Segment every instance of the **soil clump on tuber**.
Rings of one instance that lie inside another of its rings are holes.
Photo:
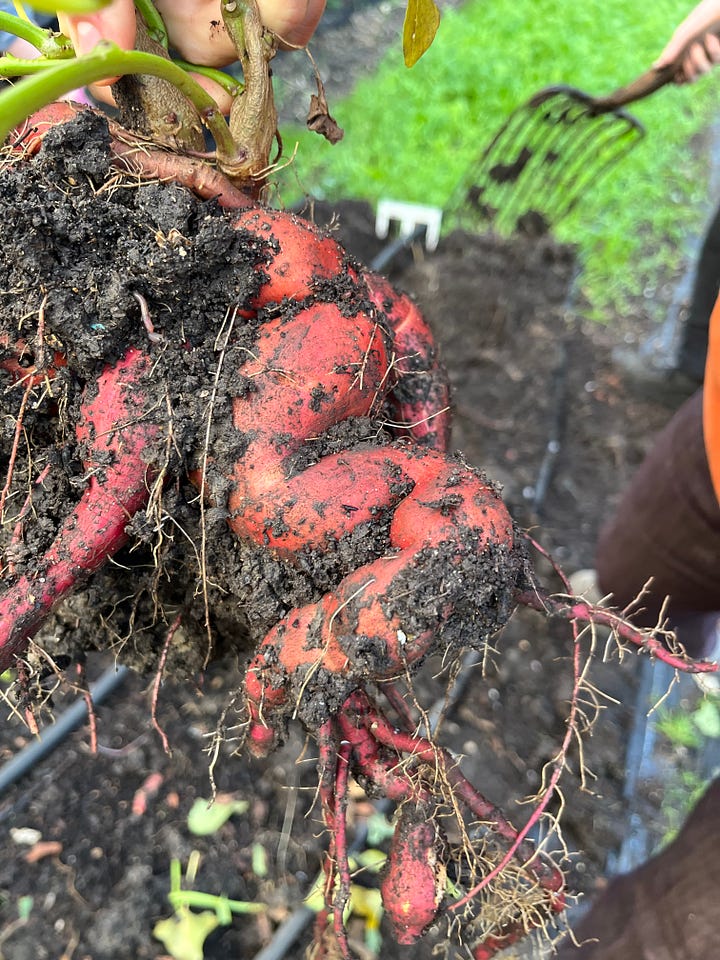
[[[47,134],[39,155],[26,162],[6,164],[0,177],[0,211],[11,227],[0,260],[0,376],[2,380],[4,515],[0,544],[7,561],[4,576],[37,575],[36,565],[75,506],[89,477],[74,429],[83,398],[106,365],[116,363],[130,348],[148,352],[153,364],[143,413],[160,424],[162,437],[152,455],[162,461],[163,490],[128,526],[129,541],[112,563],[97,572],[82,589],[61,604],[37,640],[50,655],[81,655],[91,649],[113,649],[123,662],[143,671],[155,670],[171,624],[181,616],[164,669],[169,675],[194,676],[212,655],[250,655],[271,627],[293,608],[315,602],[351,571],[387,553],[389,517],[379,514],[321,550],[308,548],[292,563],[231,533],[227,523],[228,477],[243,458],[246,436],[232,426],[232,400],[254,389],[237,371],[253,351],[262,324],[298,309],[289,302],[249,311],[243,308],[260,291],[265,254],[255,232],[233,226],[233,218],[214,200],[202,200],[177,183],[141,181],[113,169],[108,126],[103,116],[87,110]],[[389,443],[383,408],[374,417],[350,416],[305,444],[291,459],[291,476],[327,455]],[[429,588],[422,571],[408,571],[402,586],[418,600],[411,612],[415,621],[423,620],[422,598]],[[353,263],[350,257],[336,280],[318,282],[319,300],[335,302],[348,298],[342,283]],[[499,604],[490,596],[486,626],[491,629],[509,610],[509,596]],[[201,473],[211,498],[204,506],[188,477]],[[446,640],[458,649],[479,639],[455,631]],[[511,590],[522,560],[505,557]],[[498,559],[488,558],[488,582],[498,586]],[[347,691],[323,690],[322,702],[340,702]],[[461,597],[463,569],[456,569],[457,586],[446,588]],[[277,422],[278,445],[290,425]],[[32,377],[17,370],[17,355]]]

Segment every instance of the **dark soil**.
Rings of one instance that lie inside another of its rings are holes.
[[[98,711],[99,754],[89,754],[87,729],[81,729],[0,799],[4,855],[0,864],[0,954],[13,960],[161,958],[165,950],[151,934],[157,920],[173,913],[167,901],[171,859],[186,866],[193,850],[202,854],[194,889],[271,904],[267,915],[238,917],[207,939],[205,957],[252,957],[308,892],[325,844],[315,799],[314,745],[293,725],[288,744],[263,764],[235,751],[239,741],[235,698],[242,681],[243,650],[288,608],[316,593],[318,584],[295,580],[274,607],[240,621],[228,617],[220,588],[211,598],[218,629],[233,652],[190,683],[166,679],[160,694],[159,719],[174,752],[168,757],[149,719],[152,675],[132,676]],[[432,256],[418,248],[393,265],[393,282],[412,293],[436,330],[454,389],[455,447],[502,485],[511,513],[571,572],[591,564],[597,530],[668,411],[633,399],[610,357],[613,333],[582,322],[573,300],[574,252],[546,238],[526,240],[452,234]],[[77,153],[78,169],[60,171],[69,187],[50,196],[51,220],[30,202],[2,211],[7,223],[27,216],[28,238],[10,251],[0,284],[2,316],[35,318],[47,292],[47,317],[59,315],[58,339],[77,346],[64,379],[68,402],[52,417],[28,414],[38,446],[49,450],[78,405],[79,385],[124,343],[145,338],[134,291],[145,297],[165,339],[162,383],[181,381],[168,373],[183,362],[183,352],[167,347],[187,336],[207,362],[228,301],[252,284],[252,259],[214,206],[194,203],[172,186],[117,187],[111,198],[117,217],[106,248],[97,247],[98,236],[77,231],[99,199],[103,154]],[[564,732],[571,681],[569,628],[520,611],[499,637],[485,670],[476,667],[441,724],[440,741],[464,756],[463,772],[519,825],[530,809],[518,803],[538,789],[543,767],[556,753]],[[634,693],[634,659],[621,665],[611,656],[593,667],[592,682],[609,697],[585,746],[588,792],[579,791],[580,761],[574,756],[565,783],[564,839],[573,855],[571,871],[575,888],[591,892],[622,832],[624,749]],[[71,648],[119,650],[118,637],[146,669],[153,667],[167,624],[152,626],[149,558],[126,555],[82,592],[42,637],[49,644],[56,634]],[[210,760],[216,787],[250,804],[211,837],[193,836],[186,825],[193,799],[211,795]],[[351,252],[368,262],[379,248],[367,208],[351,203],[339,208],[339,234]],[[245,605],[262,606],[278,576],[244,559],[246,575],[221,579]],[[161,600],[169,608],[188,601],[187,555],[168,547]],[[51,540],[59,515],[75,499],[72,458],[53,506],[22,564]],[[446,695],[447,677],[440,663],[429,662],[415,684],[424,708]],[[10,703],[0,739],[0,759],[8,759],[32,739]],[[61,712],[75,696],[50,673],[42,683],[41,717]],[[197,370],[185,370],[178,391],[190,405],[185,423],[190,432],[193,402],[202,406]],[[220,522],[213,526],[213,561],[238,556],[233,540]],[[198,537],[188,505],[190,493],[180,488],[168,508]],[[152,277],[118,261],[124,247],[135,250],[138,264],[154,261]],[[182,304],[188,328],[174,329],[170,289]],[[151,774],[161,775],[143,808],[133,801]],[[369,806],[354,792],[350,823],[361,822]],[[114,662],[108,653],[89,657],[91,677]],[[36,863],[30,855],[38,838],[58,844]],[[194,657],[186,654],[169,671],[193,673]],[[91,266],[80,269],[79,247],[93,251]],[[257,873],[258,848],[267,856],[267,876]],[[197,437],[181,432],[181,450],[191,450]],[[383,954],[409,956],[384,939]],[[247,267],[238,273],[225,268],[240,256]],[[198,637],[203,637],[203,604],[197,605]],[[24,458],[25,484],[38,466]],[[329,210],[314,209],[315,220],[330,222]],[[553,577],[547,562],[537,561],[543,579]],[[202,274],[202,295],[194,306],[192,296]],[[430,956],[432,938],[413,953]]]

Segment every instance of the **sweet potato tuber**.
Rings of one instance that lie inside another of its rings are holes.
[[[305,470],[294,469],[292,459],[308,442],[347,418],[376,417],[389,400],[395,419],[410,424],[417,418],[424,423],[447,416],[438,404],[446,405],[447,385],[423,320],[406,299],[394,309],[394,292],[378,278],[372,278],[373,295],[334,239],[294,216],[254,206],[245,211],[221,190],[219,201],[232,209],[233,225],[264,254],[258,267],[267,277],[258,294],[236,307],[241,315],[252,317],[260,307],[281,315],[259,324],[254,348],[237,354],[246,361],[237,367],[233,419],[243,452],[225,478],[231,485],[227,503],[231,528],[240,536],[270,548],[276,555],[291,559],[314,549],[326,551],[332,544],[362,527],[376,525],[381,514],[388,519],[415,479],[392,466],[379,451],[350,455],[351,469],[344,456],[325,457]],[[42,562],[48,585],[33,616],[15,601],[25,584],[14,584],[1,600],[14,617],[5,618],[7,635],[29,637],[52,606],[52,590],[63,596],[72,588],[72,578],[63,573],[60,543],[68,544],[64,531]],[[90,113],[68,104],[56,104],[39,111],[11,140],[19,163],[25,162],[43,148],[47,132]],[[144,494],[135,495],[131,475],[146,477],[144,450],[150,437],[128,427],[130,440],[107,481],[107,493],[124,500],[123,483],[137,510]],[[114,534],[91,544],[88,527],[79,523],[76,548],[93,558],[86,563],[70,552],[70,563],[78,569],[76,581],[96,567],[108,553]],[[417,347],[431,388],[423,401],[414,389],[408,402],[395,395],[413,360],[408,354]],[[197,192],[197,179],[183,158],[161,154],[168,172]],[[100,378],[100,390],[106,390],[113,377],[132,383],[130,357],[140,369],[137,353],[127,353],[126,360]],[[110,151],[115,157],[134,141],[109,124]],[[77,510],[88,512],[104,495],[93,478]],[[85,403],[77,429],[78,440],[83,440],[97,413]],[[4,367],[13,376],[20,376],[21,363],[8,346]],[[427,445],[443,446],[447,430],[425,432]],[[105,406],[122,421],[122,405],[112,401]],[[135,152],[145,158],[154,151],[140,150]],[[197,471],[191,475],[199,484],[202,480]],[[389,460],[405,457],[393,452]],[[134,400],[142,406],[141,391]],[[392,354],[402,357],[395,366]],[[140,172],[156,174],[146,166]]]
[[[447,878],[444,858],[446,841],[440,827],[424,804],[403,804],[398,816],[381,885],[383,906],[392,926],[394,936],[399,944],[409,945],[421,938],[431,923],[436,919],[441,902],[445,894]]]
[[[36,364],[32,348],[24,339],[17,339],[12,342],[10,338],[6,333],[0,332],[0,369],[9,374],[13,382],[19,382],[24,386],[36,387],[46,378],[53,379],[58,369],[66,365],[66,359],[63,353],[56,350],[52,352],[51,362],[46,366],[41,367]]]
[[[408,296],[395,291],[386,279],[370,271],[363,271],[362,276],[367,285],[370,299],[385,316],[392,329],[394,351],[393,364],[398,380],[397,387],[389,397],[388,406],[393,421],[394,433],[411,438],[414,442],[440,450],[448,450],[451,424],[450,403],[447,375],[441,362],[435,338],[418,308]]]
[[[307,505],[329,524],[335,536],[352,528],[358,488],[363,499],[373,490],[372,510],[392,511],[387,554],[349,574],[318,603],[292,612],[268,634],[247,673],[247,689],[253,721],[249,736],[250,747],[260,754],[273,742],[267,727],[278,729],[289,704],[299,699],[308,675],[332,673],[337,687],[334,697],[326,690],[325,709],[331,713],[366,676],[389,679],[418,663],[430,649],[442,650],[456,631],[468,630],[480,645],[512,613],[514,592],[523,567],[512,522],[497,492],[473,472],[439,454],[416,447],[399,445],[376,450],[352,452],[322,462],[304,472],[312,488],[312,474],[319,469],[325,485],[335,476],[343,492],[338,500],[327,495]],[[407,587],[414,580],[437,584],[432,596],[421,604],[418,592]],[[398,503],[398,491],[407,491]]]
[[[255,308],[281,303],[285,299],[300,301],[315,294],[321,283],[340,278],[346,259],[344,251],[332,237],[323,233],[312,224],[292,214],[254,206],[233,219],[235,227],[246,231],[258,239],[265,247],[266,262],[263,268],[267,278],[258,295],[250,304]]]
[[[56,605],[119,550],[126,541],[125,529],[132,516],[147,503],[153,478],[158,468],[158,454],[162,428],[147,407],[146,379],[151,367],[150,359],[137,349],[130,349],[120,361],[100,374],[96,387],[88,389],[76,428],[76,437],[83,450],[83,465],[89,480],[80,500],[63,524],[55,540],[33,574],[21,577],[0,596],[0,671],[6,669]]]

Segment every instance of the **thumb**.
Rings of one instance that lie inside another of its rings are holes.
[[[91,52],[100,41],[107,40],[115,43],[123,49],[132,49],[135,43],[136,29],[134,0],[113,0],[110,4],[97,13],[81,16],[74,16],[58,13],[58,20],[61,31],[70,38],[77,56]],[[118,78],[109,78],[99,82],[98,87],[112,84]]]
[[[132,49],[135,42],[135,9],[133,0],[113,0],[110,4],[97,13],[80,16],[71,16],[67,14],[57,14],[60,28],[71,40],[78,55],[89,53],[101,40],[107,40],[115,43],[124,49]]]

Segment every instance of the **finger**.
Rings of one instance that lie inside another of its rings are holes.
[[[305,46],[313,34],[321,18],[325,8],[325,0],[258,0],[262,22],[283,41],[286,46]]]
[[[691,48],[684,62],[684,72],[689,82],[693,82],[711,70],[712,64],[704,45],[701,43],[695,43]]]
[[[232,105],[233,99],[227,91],[222,86],[211,79],[203,75],[192,73],[191,75],[213,98],[217,104],[220,111],[224,114],[229,114]]]
[[[653,66],[656,69],[661,69],[673,63],[681,54],[692,37],[692,34],[688,34],[682,28],[678,28],[671,39],[658,58],[654,61]]]
[[[219,67],[225,66],[237,60],[237,53],[223,25],[220,0],[156,0],[156,6],[164,20],[172,45],[183,58],[193,63]],[[283,41],[286,46],[304,46],[313,34],[324,12],[325,0],[259,0],[259,8],[263,24]]]
[[[225,66],[237,60],[237,52],[223,26],[220,0],[156,0],[156,6],[166,25],[171,45],[186,61],[207,66],[220,67]]]
[[[685,48],[693,39],[706,33],[715,27],[720,16],[720,0],[702,0],[681,23],[674,32],[667,45],[653,65],[657,69],[667,66],[681,56]]]
[[[709,58],[713,65],[720,63],[720,38],[714,34],[707,34],[704,40],[704,45]]]
[[[71,40],[78,56],[89,52],[102,40],[112,41],[124,49],[133,49],[135,42],[135,10],[133,0],[113,0],[110,4],[97,13],[83,16],[72,16],[58,13],[59,27]],[[100,86],[113,83],[118,78],[114,77],[99,82]]]
[[[89,89],[92,96],[98,102],[114,107],[116,104],[111,92],[110,86],[100,84],[106,84],[106,81],[101,81],[103,82],[90,85]]]
[[[124,49],[132,49],[135,41],[135,13],[133,0],[113,0],[110,4],[97,13],[80,16],[74,16],[58,13],[58,20],[62,32],[69,36],[77,53],[82,54],[89,52],[103,39],[112,41]]]

